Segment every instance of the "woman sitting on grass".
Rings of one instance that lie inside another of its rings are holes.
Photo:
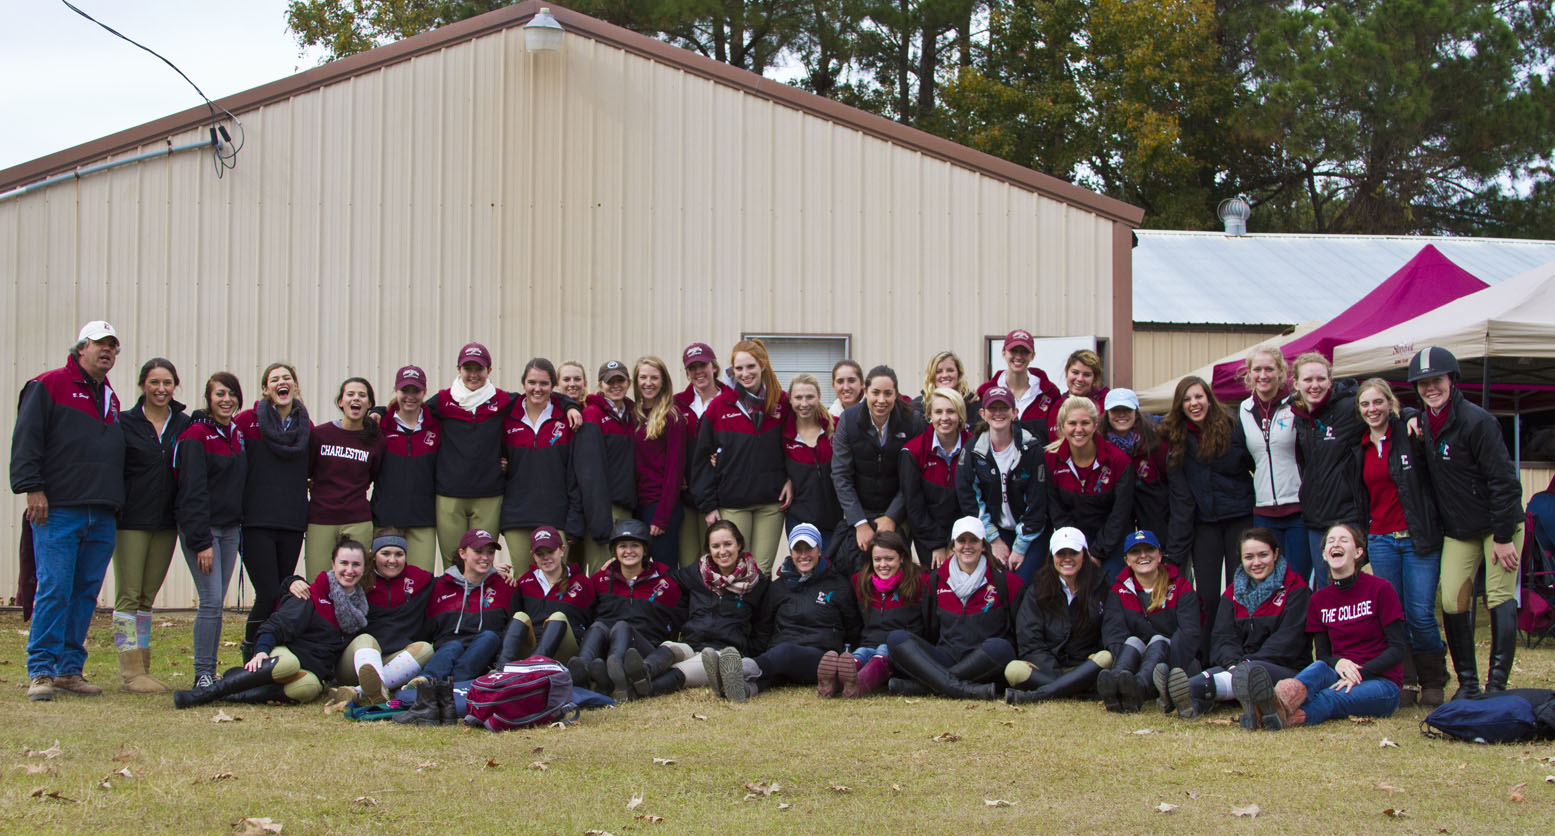
[[[912,558],[906,539],[896,531],[881,531],[870,541],[868,567],[855,574],[852,580],[863,623],[858,645],[851,653],[830,651],[823,655],[817,669],[818,693],[822,699],[842,695],[851,698],[860,697],[888,683],[891,673],[887,640],[892,631],[901,630],[922,636],[926,626],[925,573]]]
[[[1322,554],[1331,584],[1312,594],[1305,627],[1313,636],[1316,660],[1292,678],[1282,679],[1269,691],[1257,682],[1249,695],[1266,730],[1320,723],[1336,716],[1389,717],[1398,707],[1407,644],[1404,617],[1397,593],[1385,580],[1357,570],[1365,541],[1356,527],[1343,523],[1327,529]]]
[[[336,666],[335,681],[343,687],[358,686],[354,695],[345,695],[360,704],[375,705],[386,701],[395,690],[409,682],[433,657],[433,645],[422,639],[426,629],[426,612],[434,581],[429,572],[408,562],[408,541],[401,528],[378,528],[373,539],[368,581],[363,584],[367,591],[368,614],[366,628],[347,645]],[[300,579],[293,583],[293,593],[307,595],[306,586]]]
[[[513,617],[508,626],[501,649],[493,667],[499,671],[509,662],[537,655],[566,662],[578,653],[580,640],[589,623],[589,615],[595,596],[592,583],[580,564],[567,562],[568,547],[560,532],[554,527],[542,524],[529,533],[529,554],[533,568],[517,577]]]
[[[1107,590],[1106,578],[1089,552],[1084,535],[1078,529],[1067,527],[1055,531],[1050,541],[1051,559],[1040,568],[1016,615],[1016,640],[1021,656],[1007,665],[1004,672],[1008,687],[1005,701],[1012,705],[1080,695],[1092,690],[1099,674],[1112,665],[1112,656],[1102,647],[1102,627]]]
[[[791,529],[788,539],[790,552],[781,569],[779,579],[769,589],[758,618],[752,642],[754,649],[767,648],[752,660],[731,647],[720,651],[715,666],[709,653],[703,652],[710,688],[727,699],[742,702],[760,692],[786,683],[815,684],[821,659],[827,651],[840,652],[856,641],[860,625],[859,612],[849,580],[834,569],[819,551],[820,531],[806,522]]]
[[[1126,569],[1118,575],[1106,602],[1102,630],[1103,642],[1114,660],[1113,667],[1100,673],[1095,684],[1108,712],[1137,712],[1146,698],[1160,696],[1164,710],[1170,710],[1164,689],[1170,668],[1179,668],[1193,675],[1199,672],[1196,656],[1200,645],[1200,608],[1191,584],[1163,561],[1159,541],[1152,531],[1135,531],[1124,540]]]
[[[1254,691],[1267,692],[1272,682],[1295,676],[1311,659],[1306,620],[1311,593],[1304,580],[1289,566],[1280,548],[1280,536],[1271,529],[1259,527],[1247,530],[1240,536],[1240,564],[1221,599],[1208,653],[1212,667],[1199,676],[1190,676],[1180,668],[1171,669],[1168,679],[1169,695],[1181,718],[1191,719],[1210,712],[1217,701],[1240,700],[1242,707],[1242,727],[1252,730],[1259,727],[1259,715],[1249,696]]]
[[[609,544],[612,556],[590,579],[594,592],[594,617],[577,652],[567,663],[576,686],[609,693],[618,703],[630,699],[634,691],[625,666],[628,651],[635,649],[640,656],[650,655],[662,642],[674,635],[677,616],[676,611],[682,592],[667,566],[646,556],[652,542],[648,524],[631,517],[614,523]]]
[[[241,668],[230,669],[212,685],[174,693],[175,708],[189,708],[225,697],[244,702],[290,701],[304,703],[314,700],[322,693],[322,681],[329,678],[346,643],[346,636],[358,634],[366,627],[368,612],[366,591],[361,586],[365,564],[365,546],[353,540],[343,538],[337,545],[329,568],[313,581],[308,597],[284,596],[272,614],[261,626],[253,657]]]
[[[927,604],[929,609],[926,635],[935,638],[935,642],[906,630],[894,630],[887,639],[891,665],[903,675],[890,681],[891,691],[900,694],[933,694],[958,699],[992,700],[1006,666],[1014,659],[1014,616],[1022,590],[1021,579],[986,557],[985,527],[979,518],[967,516],[956,521],[952,527],[951,556],[934,574]]]

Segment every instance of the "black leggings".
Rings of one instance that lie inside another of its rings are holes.
[[[305,532],[271,528],[243,526],[241,534],[241,560],[253,589],[254,599],[245,627],[245,641],[252,642],[257,640],[261,626],[273,612],[282,593],[281,582],[295,572]]]
[[[817,670],[820,660],[827,650],[791,643],[779,643],[754,659],[761,670],[761,676],[754,683],[762,690],[788,683],[803,684],[814,684],[818,681]]]
[[[1233,577],[1240,558],[1238,542],[1242,533],[1254,524],[1251,515],[1222,521],[1196,523],[1192,554],[1194,582],[1201,610],[1203,652],[1200,648],[1184,648],[1186,652],[1203,656],[1207,654],[1220,601],[1226,583]]]

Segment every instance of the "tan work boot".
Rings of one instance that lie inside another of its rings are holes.
[[[54,678],[44,675],[40,675],[31,678],[27,694],[29,700],[36,701],[47,701],[52,700],[54,693]]]
[[[80,696],[96,697],[102,695],[102,689],[98,686],[88,682],[81,673],[55,677],[53,681],[53,688],[58,691],[62,691]]]

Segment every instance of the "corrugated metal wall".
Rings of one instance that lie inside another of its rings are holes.
[[[417,361],[438,381],[453,379],[453,354],[469,338],[485,341],[496,355],[495,382],[511,385],[529,356],[576,357],[588,364],[653,352],[672,361],[690,340],[708,340],[723,357],[741,332],[847,334],[864,365],[888,361],[915,382],[929,355],[945,346],[977,359],[987,337],[1019,324],[1038,333],[1111,333],[1113,223],[1105,218],[587,38],[569,36],[560,55],[526,55],[521,30],[509,28],[242,114],[248,138],[235,170],[218,180],[206,155],[193,153],[131,165],[0,203],[0,275],[8,280],[0,315],[13,325],[11,359],[0,388],[14,393],[30,376],[61,362],[82,321],[103,316],[117,325],[126,347],[112,378],[128,406],[138,363],[160,354],[179,364],[186,403],[200,398],[206,376],[223,368],[239,374],[251,401],[262,365],[280,358],[295,363],[315,421],[332,418],[335,386],[347,375],[365,375],[387,390],[395,367]],[[190,607],[195,597],[181,559],[176,559],[160,603]],[[15,553],[0,545],[0,595],[14,595]],[[0,528],[14,544],[21,502],[0,506]],[[101,600],[112,601],[111,572]]]
[[[1199,367],[1233,353],[1277,337],[1266,330],[1158,330],[1150,328],[1136,328],[1134,335],[1133,378],[1136,391],[1150,389],[1161,383],[1179,378]]]

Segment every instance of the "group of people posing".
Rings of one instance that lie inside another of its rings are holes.
[[[1291,375],[1278,349],[1254,351],[1246,366],[1250,397],[1228,411],[1201,378],[1181,380],[1163,421],[1141,414],[1133,391],[1104,387],[1101,359],[1085,350],[1067,359],[1061,388],[1031,364],[1033,337],[1019,328],[1004,338],[1004,367],[976,389],[951,351],[930,358],[918,398],[908,399],[891,367],[838,363],[829,408],[816,378],[799,374],[782,390],[761,340],[738,341],[725,368],[703,342],[681,353],[687,386],[675,393],[668,365],[655,357],[603,363],[591,392],[582,365],[530,359],[514,392],[496,388],[490,351],[476,342],[460,348],[450,386],[435,392],[419,366],[401,367],[386,405],[362,377],[338,385],[334,419],[313,423],[291,365],[269,365],[249,409],[236,375],[212,374],[194,411],[175,400],[177,369],[160,357],[141,366],[137,404],[121,413],[106,376],[120,347],[109,324],[84,327],[66,365],[27,384],[13,440],[12,488],[27,495],[40,590],[29,647],[30,697],[101,691],[81,677],[85,629],[110,553],[115,573],[114,639],[126,691],[167,691],[148,673],[150,608],[179,543],[200,597],[194,635],[195,688],[180,703],[225,697],[312,699],[332,680],[373,701],[400,686],[460,681],[535,651],[569,662],[576,682],[627,699],[705,683],[736,700],[783,682],[819,683],[821,693],[857,694],[881,687],[1015,701],[1098,691],[1110,709],[1136,708],[1149,697],[1193,717],[1220,699],[1244,698],[1244,725],[1281,723],[1275,692],[1396,693],[1441,702],[1446,660],[1434,613],[1438,583],[1460,694],[1479,691],[1473,636],[1473,579],[1485,558],[1493,641],[1485,688],[1505,688],[1515,645],[1514,579],[1521,534],[1520,488],[1494,419],[1458,393],[1456,360],[1439,347],[1420,352],[1409,374],[1425,408],[1403,411],[1385,381],[1333,381],[1321,355],[1296,357]],[[241,648],[244,666],[216,676],[222,600],[240,560],[256,595]],[[1324,672],[1306,667],[1313,636]]]

